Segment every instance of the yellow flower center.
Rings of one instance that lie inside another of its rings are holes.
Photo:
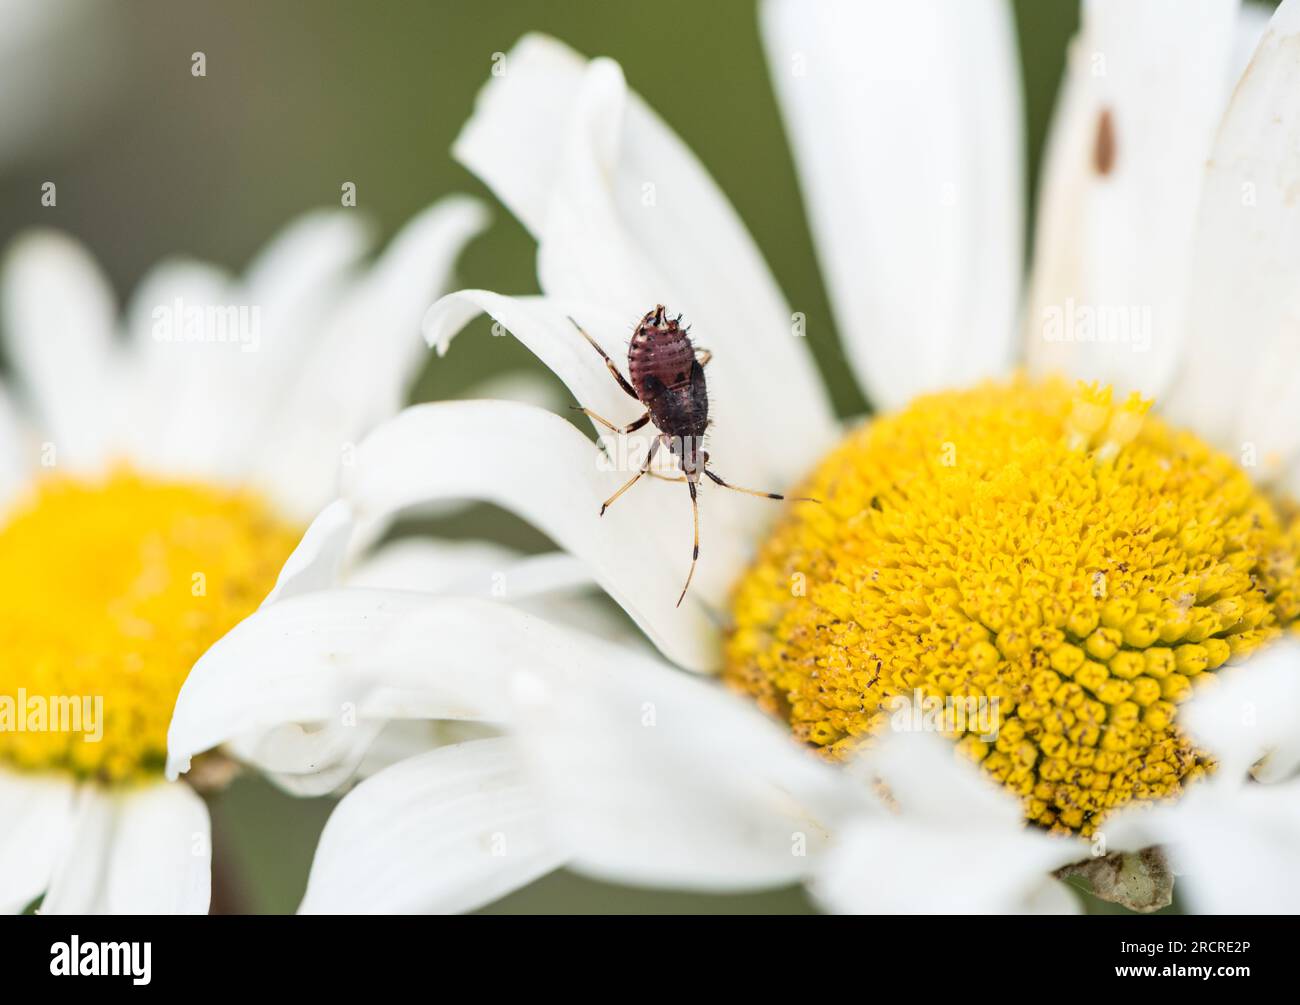
[[[154,480],[122,468],[95,482],[57,475],[40,480],[10,514],[0,533],[0,759],[23,769],[64,771],[110,784],[161,772],[166,757],[166,734],[176,696],[194,661],[215,641],[259,605],[300,533],[279,521],[257,496],[198,483]]]
[[[1171,797],[1210,764],[1177,727],[1177,706],[1228,661],[1241,659],[1300,617],[1300,524],[1273,504],[1227,456],[1151,415],[1137,396],[1116,406],[1109,389],[1017,380],[923,397],[898,414],[880,418],[853,434],[824,460],[800,492],[825,501],[792,509],[735,590],[725,676],[832,760],[846,758],[876,733],[891,728],[938,727],[1022,802],[1028,821],[1088,835],[1107,812],[1132,801]],[[935,714],[902,713],[904,702]]]

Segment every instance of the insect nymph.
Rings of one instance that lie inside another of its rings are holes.
[[[692,504],[694,534],[690,570],[676,605],[681,603],[691,583],[699,553],[699,514],[697,488],[701,475],[722,487],[766,499],[783,500],[783,495],[733,486],[709,469],[709,454],[701,447],[708,422],[708,396],[704,370],[712,353],[694,346],[686,328],[680,327],[681,314],[670,320],[663,305],[658,305],[642,317],[632,337],[628,355],[629,382],[621,373],[612,359],[572,318],[568,319],[604,360],[606,367],[622,389],[647,408],[643,416],[622,427],[583,407],[579,410],[615,433],[628,434],[652,423],[658,432],[639,471],[601,505],[600,515],[644,475],[687,482]],[[661,446],[667,446],[681,467],[683,475],[675,478],[654,473],[650,468]]]

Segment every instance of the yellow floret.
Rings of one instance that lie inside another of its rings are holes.
[[[1177,726],[1177,706],[1228,661],[1239,661],[1300,617],[1300,534],[1234,462],[1193,435],[1166,425],[1136,395],[1115,406],[1108,388],[1019,379],[928,396],[855,432],[823,462],[799,492],[825,501],[794,506],[733,593],[734,626],[726,645],[726,678],[833,760],[845,758],[889,725],[891,710],[912,697],[977,700],[996,708],[998,741],[992,743],[969,721],[956,747],[1022,799],[1027,819],[1048,827],[1090,834],[1105,813],[1132,801],[1171,797],[1208,765]]]
[[[121,468],[100,481],[58,476],[44,477],[10,513],[0,533],[0,760],[20,769],[61,771],[111,785],[161,773],[166,753],[166,733],[177,693],[195,660],[262,601],[299,536],[254,495],[198,483],[160,481]]]

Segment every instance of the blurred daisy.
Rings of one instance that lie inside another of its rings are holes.
[[[73,0],[0,0],[0,22],[6,29],[0,36],[0,169],[74,140],[90,117],[114,97],[120,84],[124,34],[119,20],[106,16],[100,8]],[[76,66],[77,74],[67,73],[68,66]]]
[[[883,415],[842,434],[805,350],[803,317],[786,305],[735,212],[678,138],[625,86],[619,67],[534,36],[521,41],[483,93],[454,150],[536,236],[541,297],[468,290],[443,298],[425,320],[440,352],[481,311],[527,344],[588,409],[622,425],[640,414],[566,318],[575,317],[616,360],[631,322],[655,302],[683,310],[712,353],[710,453],[737,483],[815,495],[779,518],[747,497],[708,491],[700,573],[680,609],[691,510],[682,486],[652,480],[594,517],[623,479],[580,432],[555,414],[499,401],[410,408],[365,440],[324,533],[294,556],[312,586],[248,619],[208,653],[182,691],[168,742],[174,770],[216,743],[354,715],[371,724],[399,718],[476,721],[492,735],[432,748],[364,782],[344,800],[321,840],[305,909],[458,909],[482,903],[562,860],[602,876],[649,884],[728,890],[805,880],[835,910],[1068,910],[1076,903],[1059,880],[1074,862],[1108,896],[1147,910],[1167,897],[1167,869],[1120,854],[1168,844],[1199,907],[1271,910],[1300,898],[1285,846],[1300,835],[1292,791],[1294,720],[1279,712],[1242,726],[1240,699],[1213,693],[1228,664],[1250,663],[1237,682],[1259,708],[1279,708],[1297,674],[1294,650],[1266,646],[1300,618],[1300,537],[1287,499],[1300,465],[1294,354],[1300,0],[1287,0],[1270,22],[1231,3],[1086,2],[1051,140],[1026,315],[1019,325],[1023,138],[1010,12],[1003,2],[764,4],[763,30],[848,359]],[[468,496],[513,509],[577,558],[658,649],[594,639],[515,608],[507,603],[335,587],[349,553],[409,506]],[[1192,734],[1183,719],[1192,696],[1229,702],[1206,719],[1238,726]],[[767,719],[668,664],[721,676]],[[1249,862],[1214,853],[1230,830]],[[1251,819],[1269,819],[1273,841],[1250,840]],[[1280,882],[1233,883],[1243,865]]]
[[[271,242],[239,280],[198,262],[167,261],[144,278],[119,325],[107,281],[79,245],[51,232],[24,237],[8,252],[0,295],[17,405],[6,396],[0,424],[0,592],[0,650],[0,911],[21,910],[40,897],[42,912],[204,912],[208,908],[210,848],[208,812],[191,785],[164,781],[165,737],[174,699],[195,658],[262,601],[311,517],[335,495],[338,466],[365,430],[397,410],[424,351],[417,336],[421,311],[446,283],[460,247],[484,222],[480,206],[448,199],[414,219],[374,264],[363,264],[366,230],[346,211],[308,214]]]

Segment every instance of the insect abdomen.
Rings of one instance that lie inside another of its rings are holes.
[[[652,380],[647,387],[647,378],[654,377],[660,386],[671,389],[683,386],[692,380],[692,365],[695,360],[694,348],[688,334],[680,326],[678,321],[667,319],[664,306],[660,305],[654,310],[646,314],[633,336],[628,358],[631,382],[644,402],[658,389]]]

